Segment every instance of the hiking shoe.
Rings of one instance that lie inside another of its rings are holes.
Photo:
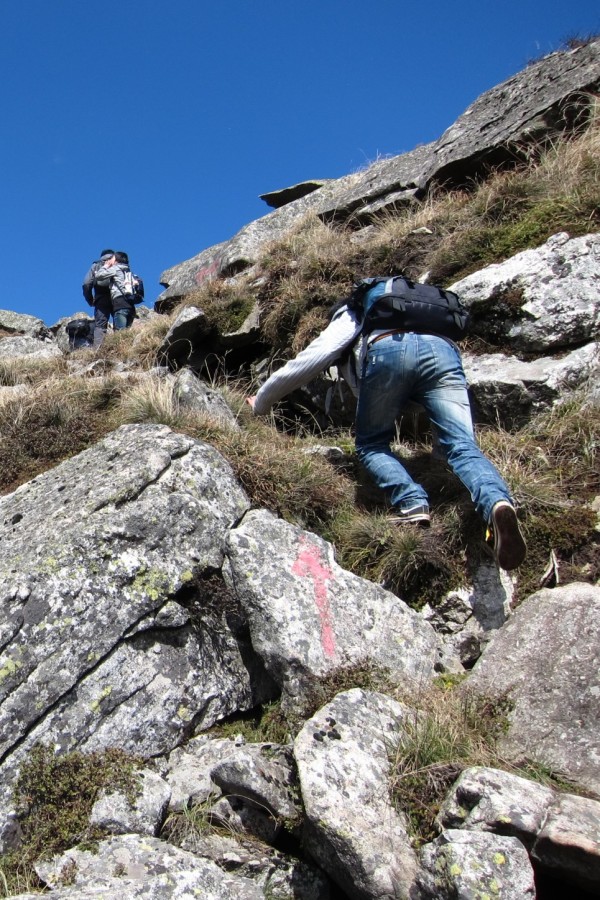
[[[526,554],[526,544],[520,529],[515,509],[508,501],[498,501],[492,508],[489,530],[494,556],[499,567],[507,571],[517,568],[524,561]]]
[[[405,510],[399,509],[394,511],[394,515],[388,517],[390,522],[395,525],[414,524],[424,528],[429,527],[430,523],[429,507],[425,504],[419,504]]]

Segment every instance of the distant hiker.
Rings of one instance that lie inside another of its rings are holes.
[[[92,264],[84,279],[82,287],[84,297],[90,306],[94,307],[94,339],[93,344],[95,348],[100,346],[106,333],[108,322],[112,313],[112,303],[109,285],[97,285],[96,278],[97,271],[103,266],[110,265],[114,260],[114,251],[110,249],[104,249],[101,254],[99,259]]]
[[[143,281],[130,271],[128,254],[123,251],[116,251],[113,258],[105,262],[95,273],[96,284],[104,288],[108,287],[110,292],[111,306],[115,331],[130,327],[135,317],[135,304],[143,301]]]
[[[475,440],[466,382],[459,349],[451,338],[423,332],[411,321],[411,331],[392,326],[391,301],[386,310],[377,312],[375,303],[396,279],[366,279],[374,285],[363,290],[359,305],[354,294],[334,307],[329,325],[303,351],[270,376],[257,393],[246,401],[257,415],[266,414],[272,406],[292,391],[308,383],[321,372],[336,363],[358,399],[355,442],[358,458],[376,483],[388,496],[393,507],[392,522],[398,525],[412,524],[427,528],[430,522],[428,497],[423,487],[414,481],[390,448],[396,431],[396,421],[410,399],[422,405],[436,431],[440,446],[450,466],[469,491],[478,513],[489,527],[495,558],[501,568],[512,571],[525,559],[526,549],[508,487],[493,464],[483,455]],[[430,290],[431,286],[417,286],[408,281],[410,288]],[[341,365],[344,354],[348,361]]]

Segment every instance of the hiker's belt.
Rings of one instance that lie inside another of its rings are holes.
[[[377,342],[384,338],[398,334],[405,334],[406,332],[401,329],[394,329],[382,333],[367,341],[369,347],[373,345]]]

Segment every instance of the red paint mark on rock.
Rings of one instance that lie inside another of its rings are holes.
[[[323,650],[326,656],[331,657],[335,656],[335,638],[333,630],[332,617],[328,597],[327,582],[333,578],[333,572],[327,564],[323,564],[319,550],[316,546],[309,543],[303,536],[300,540],[300,549],[296,560],[292,567],[292,573],[300,577],[309,577],[313,579],[315,599],[320,621],[321,631],[321,642]]]
[[[219,269],[219,260],[213,260],[212,263],[198,270],[194,277],[196,284],[201,285],[206,281],[217,276]]]

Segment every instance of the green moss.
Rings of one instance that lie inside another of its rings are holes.
[[[91,705],[91,710],[96,713],[99,709],[103,700],[110,696],[113,690],[112,686],[106,686],[102,691],[100,695],[97,699],[93,701]]]
[[[155,603],[173,592],[176,586],[166,573],[157,569],[150,569],[142,568],[136,574],[132,582],[128,587],[128,592],[132,598],[141,600],[145,598],[148,598]]]
[[[139,786],[135,774],[144,762],[115,748],[87,755],[76,752],[57,757],[48,746],[36,745],[22,766],[14,791],[14,802],[23,837],[20,848],[0,857],[0,869],[6,882],[6,888],[12,895],[25,882],[30,889],[41,886],[33,871],[33,864],[37,859],[52,857],[78,844],[96,841],[105,836],[104,831],[89,826],[89,819],[92,808],[101,790],[122,791],[133,803]]]
[[[281,700],[276,700],[249,712],[234,715],[214,726],[209,733],[222,738],[233,738],[240,734],[250,743],[288,743],[292,724],[281,711]]]
[[[553,552],[556,556],[560,572],[564,575],[570,575],[569,581],[593,581],[598,574],[597,559],[594,567],[586,569],[589,555],[585,548],[595,547],[597,540],[596,524],[597,518],[596,513],[589,507],[576,506],[566,509],[547,507],[541,507],[531,510],[527,516],[524,527],[528,550],[526,566],[522,567],[519,579],[519,595],[524,598],[540,588],[539,574],[545,571]],[[576,563],[581,556],[581,565]]]
[[[0,683],[4,682],[8,678],[14,675],[22,666],[22,664],[10,658],[6,659],[0,669]]]

